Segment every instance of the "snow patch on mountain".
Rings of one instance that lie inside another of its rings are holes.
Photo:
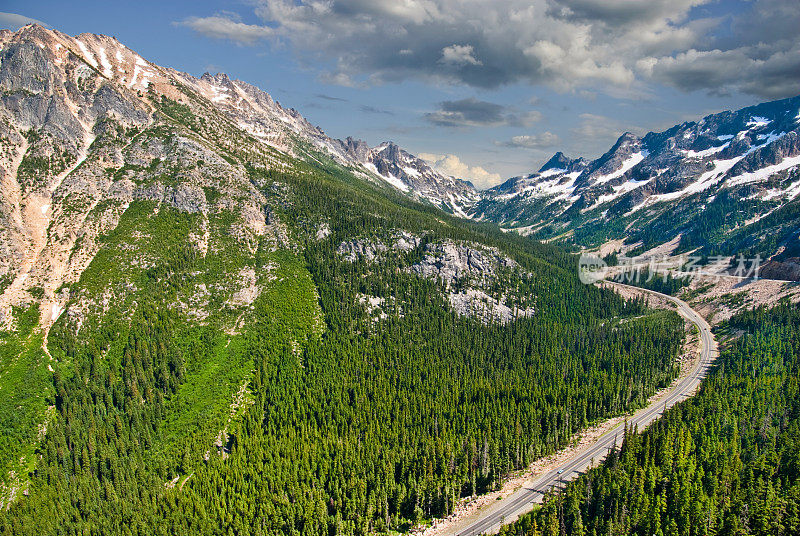
[[[537,175],[532,175],[521,181],[515,190],[505,194],[497,195],[494,199],[507,201],[516,198],[537,198],[553,197],[553,200],[560,200],[570,198],[575,190],[576,184],[576,179],[581,175],[581,171],[577,171],[569,173],[564,173],[565,170],[549,170]],[[542,178],[545,178],[549,180],[540,181]]]
[[[758,128],[763,127],[768,125],[773,121],[768,118],[759,116],[753,116],[745,125],[752,128]]]
[[[631,155],[625,160],[620,168],[613,172],[608,174],[595,177],[595,185],[604,184],[617,178],[621,177],[631,169],[644,160],[649,154],[647,150],[641,150]]]
[[[689,150],[684,150],[685,156],[689,158],[704,158],[720,152],[729,146],[731,144],[728,142],[722,145],[699,151]]]
[[[759,147],[769,144],[780,139],[788,133],[784,132],[780,132],[778,133],[772,132],[765,134],[760,134],[756,136],[756,140],[760,142]]]
[[[736,186],[744,184],[761,182],[778,173],[800,165],[800,155],[783,159],[780,163],[762,168],[754,172],[746,173],[728,179],[727,186]]]
[[[799,180],[792,183],[784,189],[769,189],[766,194],[763,198],[765,200],[770,200],[778,198],[785,197],[789,200],[795,199],[800,193],[800,180]]]
[[[614,191],[613,193],[601,195],[589,209],[585,209],[584,211],[593,209],[603,204],[616,199],[627,193],[652,182],[653,178],[649,178],[641,181],[633,180],[629,180],[619,185],[613,187]]]
[[[566,174],[568,171],[567,169],[557,168],[551,168],[539,173],[538,178],[544,178],[556,175]]]
[[[407,167],[403,167],[403,170],[408,174],[413,177],[418,177],[421,175],[419,171],[415,168],[406,166]]]
[[[635,207],[628,212],[629,215],[645,207],[660,202],[673,201],[685,196],[690,195],[707,190],[716,184],[722,181],[728,171],[745,156],[743,155],[727,160],[719,160],[714,162],[714,168],[700,175],[698,179],[679,191],[652,195],[646,201]]]
[[[99,69],[99,66],[94,56],[89,50],[84,42],[80,40],[75,40],[83,54],[84,58],[90,65],[96,69]]]
[[[370,171],[381,178],[394,187],[401,191],[405,193],[409,192],[410,190],[409,186],[404,183],[398,178],[391,174],[381,174],[378,170],[376,166],[371,162],[366,162],[362,164]]]
[[[97,50],[99,51],[100,62],[103,67],[103,75],[110,79],[113,78],[113,68],[106,55],[105,48],[101,47]]]

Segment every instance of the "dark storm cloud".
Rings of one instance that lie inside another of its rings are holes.
[[[652,79],[676,87],[685,91],[706,90],[712,93],[725,94],[736,90],[766,98],[778,98],[797,95],[800,91],[800,11],[797,1],[775,0],[760,0],[752,3],[748,9],[732,19],[729,33],[705,48],[695,48],[665,57],[645,59],[639,62],[643,72]]]
[[[515,126],[526,126],[542,118],[538,112],[516,113],[501,105],[471,98],[454,101],[445,101],[440,103],[439,110],[425,114],[424,118],[429,122],[438,126],[453,127],[480,127]]]
[[[670,85],[686,91],[701,90],[712,92],[741,91],[764,96],[787,96],[798,92],[798,29],[800,22],[797,0],[757,0],[744,4],[730,0],[731,12],[721,17],[717,0],[495,0],[489,3],[460,0],[259,0],[254,12],[265,24],[252,26],[221,14],[187,19],[182,23],[209,37],[229,39],[249,46],[264,40],[290,45],[304,65],[318,67],[322,80],[340,85],[363,86],[414,79],[491,89],[514,83],[546,85],[561,91],[589,88],[609,92],[641,92],[650,84]],[[459,124],[458,110],[452,118],[434,111],[428,119],[439,124]],[[703,4],[712,4],[716,17],[704,13]]]
[[[703,1],[691,0],[675,0],[671,2],[619,0],[562,0],[550,3],[550,14],[555,17],[586,22],[600,23],[610,27],[622,27],[626,25],[658,22],[666,18],[680,17],[690,8],[704,3]]]

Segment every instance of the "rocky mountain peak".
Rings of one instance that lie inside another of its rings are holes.
[[[538,171],[539,174],[552,170],[563,170],[572,172],[583,169],[586,165],[586,161],[581,157],[574,159],[565,156],[563,152],[559,151],[552,156]]]
[[[8,32],[9,35],[15,35],[20,39],[24,39],[35,40],[43,43],[54,39],[55,31],[44,27],[40,24],[32,23],[21,27],[15,32],[8,30],[3,30],[3,32]]]
[[[212,75],[210,72],[206,72],[201,75],[200,80],[205,81],[211,83],[225,85],[227,86],[233,83],[226,73],[217,73]]]
[[[552,156],[539,170],[540,173],[551,169],[567,169],[570,164],[572,160],[566,157],[563,152],[559,151]]]
[[[647,156],[647,150],[643,151],[641,139],[630,132],[626,132],[619,138],[609,151],[588,165],[578,180],[578,189],[582,191],[585,187],[598,183],[603,184],[618,178],[622,176]]]
[[[378,146],[377,151],[382,154],[383,158],[397,162],[398,162],[403,158],[404,154],[409,155],[393,142],[389,141],[388,142],[384,142]]]
[[[626,131],[619,137],[614,147],[617,148],[623,146],[637,143],[640,139],[635,134]]]
[[[369,146],[365,141],[348,136],[345,140],[341,142],[347,155],[361,162],[366,162],[369,158],[370,152],[371,150]]]

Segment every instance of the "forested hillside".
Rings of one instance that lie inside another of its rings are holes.
[[[800,533],[800,317],[799,306],[783,304],[771,310],[761,308],[744,312],[731,319],[721,333],[735,338],[721,355],[716,370],[711,374],[696,397],[673,408],[643,434],[627,433],[619,454],[613,454],[599,467],[566,486],[565,491],[549,497],[546,505],[501,531],[502,535],[613,534],[658,535],[787,535]]]
[[[673,313],[642,314],[641,306],[580,284],[574,275],[545,261],[568,264],[571,258],[518,237],[509,240],[497,231],[436,222],[435,214],[320,169],[297,175],[257,177],[266,192],[283,191],[277,210],[296,231],[321,215],[328,215],[331,236],[321,242],[309,236],[299,254],[256,252],[253,263],[263,267],[278,255],[282,266],[307,266],[324,312],[324,336],[315,327],[313,311],[302,312],[313,287],[293,274],[256,299],[244,330],[237,334],[185,323],[170,304],[208,274],[226,268],[185,248],[178,235],[160,263],[143,273],[130,322],[114,307],[93,328],[74,333],[60,320],[50,334],[50,351],[65,350],[64,364],[53,374],[55,413],[43,442],[29,493],[0,518],[9,533],[146,533],[179,531],[253,533],[361,534],[406,529],[423,518],[447,513],[459,497],[490,489],[503,474],[563,445],[575,431],[596,420],[637,405],[672,378],[683,323]],[[515,258],[534,274],[526,291],[539,297],[536,317],[507,324],[487,324],[449,311],[440,284],[403,271],[419,252],[400,253],[380,263],[350,262],[335,252],[340,238],[369,234],[380,228],[401,228],[437,239],[478,240],[516,251]],[[213,445],[213,406],[228,407],[223,380],[251,369],[222,441]],[[86,284],[97,284],[105,267],[123,232],[133,232],[139,210],[129,210],[85,275]],[[403,311],[372,319],[356,299],[359,292],[396,301]],[[180,230],[181,214],[162,207],[159,215]],[[636,317],[620,324],[616,317]]]
[[[243,128],[198,91],[198,80],[149,63],[111,38],[84,34],[79,40],[37,26],[2,34],[0,124],[11,141],[1,170],[16,194],[1,206],[4,286],[0,301],[0,530],[5,534],[361,534],[405,531],[418,521],[449,513],[458,498],[493,488],[504,474],[564,445],[579,428],[638,406],[673,378],[685,326],[675,313],[645,311],[642,304],[578,282],[575,258],[556,248],[450,216],[429,204],[421,204],[287,135],[285,153]],[[116,70],[100,70],[94,56],[115,62]]]

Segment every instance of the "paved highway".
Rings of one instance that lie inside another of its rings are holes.
[[[534,481],[526,483],[520,490],[487,508],[478,520],[473,520],[454,526],[448,534],[460,536],[469,536],[495,532],[504,524],[514,521],[522,514],[532,509],[535,503],[540,502],[546,492],[555,487],[563,485],[588,469],[592,460],[599,461],[604,458],[615,443],[621,444],[625,423],[621,423],[596,440],[592,445],[578,452],[563,464],[540,476]],[[640,431],[653,421],[659,418],[665,409],[693,395],[716,357],[716,344],[709,325],[700,315],[681,300],[670,296],[651,291],[647,291],[665,298],[677,305],[679,313],[698,327],[701,340],[701,357],[686,376],[681,379],[666,393],[628,419],[629,426],[637,425]]]

